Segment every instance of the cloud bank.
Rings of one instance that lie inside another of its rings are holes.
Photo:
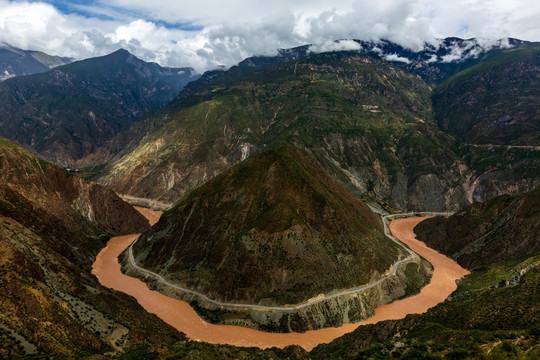
[[[251,55],[275,55],[279,49],[312,43],[314,52],[352,49],[359,44],[349,41],[332,42],[337,39],[390,40],[410,49],[419,50],[427,43],[437,45],[437,38],[452,36],[467,38],[476,37],[487,43],[506,37],[514,37],[532,41],[540,40],[540,3],[535,0],[458,0],[451,2],[444,0],[341,0],[327,1],[323,0],[273,1],[233,0],[226,2],[203,0],[192,2],[169,0],[127,0],[91,1],[82,6],[79,2],[56,1],[36,2],[0,0],[0,40],[20,48],[40,50],[52,54],[73,57],[79,59],[107,54],[119,48],[124,48],[146,61],[154,61],[166,66],[190,66],[201,72],[221,65],[230,66]]]

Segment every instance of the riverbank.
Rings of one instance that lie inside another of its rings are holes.
[[[186,302],[170,298],[158,292],[148,289],[144,282],[121,273],[117,258],[139,234],[123,236],[111,239],[107,245],[98,255],[92,271],[103,285],[128,294],[135,297],[146,310],[157,315],[167,323],[184,333],[191,339],[217,344],[228,344],[236,346],[254,346],[262,348],[277,347],[283,348],[289,345],[298,345],[309,351],[319,344],[329,342],[365,324],[369,324],[384,320],[399,319],[414,313],[422,313],[446,299],[456,288],[455,281],[469,273],[452,260],[426,246],[416,239],[412,228],[426,218],[408,218],[399,220],[393,220],[390,224],[390,229],[395,237],[409,246],[414,251],[432,263],[434,270],[431,283],[421,290],[420,294],[375,308],[375,315],[371,318],[355,324],[346,324],[340,327],[308,331],[304,333],[268,333],[238,326],[210,324],[202,320]]]

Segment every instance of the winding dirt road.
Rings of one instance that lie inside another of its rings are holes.
[[[375,323],[382,320],[399,319],[413,313],[422,313],[446,299],[457,288],[455,281],[469,273],[452,260],[430,248],[416,239],[412,230],[416,224],[425,219],[425,218],[408,218],[400,220],[393,220],[390,224],[390,229],[394,236],[409,246],[414,251],[428,260],[433,265],[434,270],[431,282],[423,288],[420,294],[376,308],[374,317],[355,324],[346,324],[340,327],[308,331],[304,333],[268,333],[237,326],[209,324],[200,318],[197,314],[186,302],[168,297],[158,292],[149,289],[141,280],[122,274],[117,258],[139,235],[135,234],[112,238],[104,249],[97,256],[92,272],[99,280],[102,285],[134,296],[142,307],[154,314],[192,339],[217,344],[226,344],[249,347],[254,346],[262,348],[277,347],[283,348],[289,345],[298,345],[309,351],[320,343],[327,343],[351,331],[362,325]],[[143,215],[150,215],[146,209]]]

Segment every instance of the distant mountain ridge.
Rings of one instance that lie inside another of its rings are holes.
[[[361,193],[373,193],[396,206],[420,209],[442,210],[447,206],[458,207],[465,204],[462,186],[468,170],[451,147],[454,140],[438,129],[432,117],[429,86],[421,79],[384,60],[351,52],[332,52],[317,54],[287,62],[280,62],[260,68],[237,66],[206,83],[204,77],[187,85],[176,100],[153,117],[133,126],[120,137],[127,143],[105,170],[100,181],[122,193],[174,202],[197,186],[261,149],[288,143],[310,151],[326,170],[351,189]],[[99,157],[108,161],[110,154],[104,154]]]
[[[249,57],[232,67],[229,71],[246,73],[254,68],[261,68],[269,65],[301,59],[318,53],[347,51],[364,55],[368,55],[389,61],[413,73],[419,74],[427,83],[438,83],[445,80],[456,73],[478,63],[485,55],[494,56],[503,50],[529,44],[530,42],[512,38],[506,38],[495,41],[483,41],[474,38],[464,39],[454,37],[439,39],[438,46],[426,43],[423,49],[416,51],[384,39],[377,41],[367,41],[355,39],[347,40],[347,44],[341,46],[341,39],[333,42],[334,47],[330,44],[320,45],[311,44],[285,49],[279,49],[276,56],[255,56]],[[225,74],[224,70],[212,70],[204,73],[199,81],[201,83],[206,83]]]
[[[68,57],[52,56],[39,51],[23,50],[12,46],[6,43],[0,42],[0,82],[16,76],[24,75],[28,75],[36,73],[43,72],[55,67],[68,64],[74,61],[74,59]]]
[[[433,95],[440,96],[449,89],[444,82],[477,67],[485,67],[511,54],[528,53],[536,44],[510,38],[486,47],[476,39],[444,39],[440,47],[415,53],[388,42],[358,44],[363,50],[335,51],[312,54],[309,45],[282,51],[275,57],[258,57],[248,58],[230,69],[207,72],[184,88],[173,103],[109,141],[108,145],[80,163],[82,167],[98,165],[102,173],[99,181],[122,193],[174,202],[190,190],[265,147],[288,142],[310,151],[326,169],[344,184],[363,195],[372,195],[393,207],[410,210],[430,210],[459,209],[474,201],[483,200],[517,189],[521,192],[535,188],[540,180],[534,169],[539,160],[535,149],[505,148],[486,149],[469,144],[436,121],[432,105]],[[535,107],[537,96],[524,97],[523,101]],[[389,53],[408,61],[387,61]],[[447,111],[455,111],[466,104],[453,103]],[[536,80],[531,76],[531,89]],[[379,51],[372,50],[377,44]]]
[[[89,59],[58,67],[43,73],[10,79],[0,83],[0,134],[34,150],[42,156],[58,164],[67,165],[93,151],[127,125],[139,119],[144,112],[162,107],[174,98],[186,83],[196,78],[197,74],[190,68],[164,68],[154,63],[146,63],[124,50],[118,50],[110,55]]]

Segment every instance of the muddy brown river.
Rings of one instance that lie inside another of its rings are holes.
[[[237,346],[266,348],[273,347],[285,347],[289,345],[298,345],[309,351],[321,343],[327,343],[363,325],[391,319],[400,319],[409,314],[426,312],[430,308],[445,300],[457,287],[456,280],[468,274],[467,270],[461,267],[454,261],[426,246],[423,242],[416,240],[413,227],[425,218],[409,218],[392,221],[389,226],[392,233],[400,240],[410,246],[413,251],[427,259],[433,266],[434,270],[431,282],[417,295],[377,307],[373,317],[355,324],[345,324],[340,327],[307,331],[303,333],[270,333],[237,326],[210,324],[201,319],[193,309],[186,302],[168,297],[156,291],[151,290],[141,280],[122,274],[117,258],[139,234],[128,235],[112,238],[98,255],[93,265],[92,273],[97,277],[102,285],[125,293],[134,297],[145,310],[158,316],[164,321],[187,335],[190,339],[216,344],[227,344]],[[159,217],[145,209],[140,211],[146,216],[151,218],[151,223],[156,221]]]

